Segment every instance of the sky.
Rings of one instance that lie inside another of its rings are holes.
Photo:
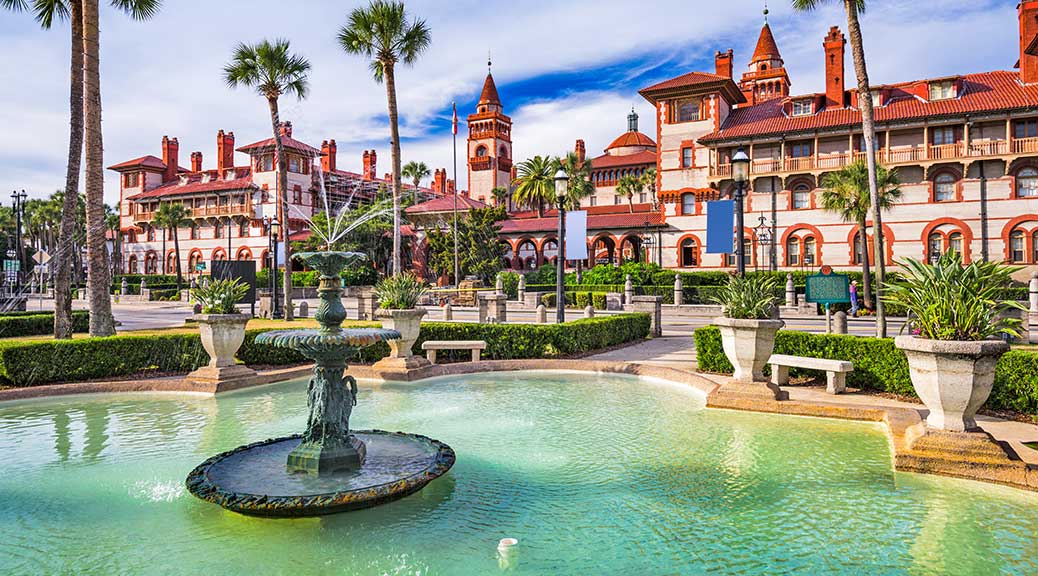
[[[461,121],[474,110],[487,70],[488,53],[505,112],[513,119],[513,156],[517,161],[539,154],[558,155],[572,149],[577,138],[585,140],[589,156],[595,156],[626,129],[626,117],[632,105],[641,117],[640,130],[655,137],[652,109],[637,90],[692,70],[714,72],[714,51],[734,48],[736,77],[745,70],[764,21],[762,0],[407,0],[408,13],[427,22],[433,42],[414,67],[397,69],[403,163],[416,160],[452,171],[451,104],[456,100]],[[312,64],[309,96],[303,101],[283,97],[280,116],[293,123],[295,137],[318,148],[324,139],[337,139],[339,169],[360,171],[363,149],[377,150],[379,176],[390,170],[389,132],[385,89],[374,81],[364,58],[343,53],[336,38],[351,9],[368,1],[300,0],[166,0],[160,13],[150,21],[137,22],[100,1],[104,166],[150,154],[160,157],[162,135],[179,138],[181,166],[188,166],[191,152],[202,151],[205,169],[215,167],[217,130],[234,131],[237,146],[270,137],[269,111],[263,98],[247,88],[228,89],[220,74],[236,44],[283,37]],[[6,199],[6,189],[25,189],[31,197],[44,197],[63,187],[68,143],[69,23],[43,31],[27,13],[1,12],[0,39],[6,56],[0,63],[0,197]],[[872,0],[861,20],[871,82],[877,84],[982,71],[1012,69],[1018,58],[1017,0],[924,0],[905,2]],[[794,95],[824,90],[823,38],[831,25],[847,28],[840,1],[808,14],[793,12],[789,0],[771,0],[769,20],[790,76]],[[466,188],[464,124],[459,129],[459,188]],[[118,200],[118,175],[106,170],[105,197],[112,204]],[[238,152],[235,164],[245,165],[248,157]],[[853,66],[848,49],[847,74],[851,81]]]

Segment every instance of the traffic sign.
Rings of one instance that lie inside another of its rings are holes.
[[[848,276],[843,274],[833,274],[831,268],[827,266],[822,268],[821,273],[807,276],[806,281],[806,302],[829,304],[850,302]]]
[[[16,272],[20,271],[20,262],[17,260],[8,260],[3,261],[3,268],[5,272]]]
[[[43,265],[47,263],[52,258],[46,251],[40,250],[33,255],[33,260],[37,263]]]

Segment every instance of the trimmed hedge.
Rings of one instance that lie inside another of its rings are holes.
[[[70,340],[12,341],[0,343],[0,381],[9,385],[25,387],[57,382],[71,382],[149,372],[185,373],[204,365],[209,360],[197,333],[165,335],[122,335],[105,338],[83,338]],[[564,324],[478,324],[431,322],[422,324],[420,335],[413,349],[414,353],[421,354],[421,344],[426,340],[485,340],[488,346],[482,357],[489,359],[513,359],[546,358],[584,353],[644,338],[649,334],[650,320],[647,314],[626,314],[568,322]],[[299,352],[255,344],[255,337],[266,330],[247,330],[245,340],[237,355],[238,360],[251,365],[279,365],[309,362]],[[388,344],[380,343],[360,350],[359,357],[350,361],[369,363],[385,357],[389,351]],[[446,351],[440,356],[446,359],[467,359],[469,351]],[[354,322],[345,327],[372,327],[378,323]]]
[[[916,396],[909,374],[907,359],[904,353],[895,347],[893,339],[883,339],[845,335],[831,335],[782,330],[776,336],[775,353],[800,356],[846,360],[854,363],[854,371],[846,375],[850,386],[907,396]],[[1008,409],[1030,414],[1038,414],[1038,353],[1012,350],[1001,357],[996,367],[994,387],[985,406],[996,409]],[[713,325],[695,330],[695,335],[698,369],[709,372],[731,373],[733,369],[722,349],[719,329]],[[821,374],[815,371],[791,369],[791,374]]]
[[[27,336],[48,335],[53,333],[54,325],[54,312],[34,312],[12,312],[0,316],[0,338],[7,338]],[[72,317],[73,325],[73,332],[87,332],[89,328],[89,311],[73,311]]]

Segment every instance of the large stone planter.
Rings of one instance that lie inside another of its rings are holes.
[[[713,322],[720,330],[723,349],[727,357],[734,368],[733,383],[721,387],[728,392],[750,393],[782,400],[784,395],[778,386],[772,383],[765,377],[763,370],[773,351],[776,332],[785,324],[780,320],[735,319],[724,317],[717,317]]]
[[[400,340],[389,340],[390,352],[389,356],[375,363],[374,368],[388,370],[407,370],[431,365],[425,357],[413,355],[412,348],[419,336],[421,319],[427,314],[425,309],[378,309],[377,314],[381,321],[383,328],[397,330],[401,335]]]
[[[188,380],[211,387],[213,392],[217,392],[234,388],[236,384],[249,379],[257,375],[254,370],[235,363],[235,355],[244,340],[246,324],[252,316],[244,314],[197,314],[189,317],[199,325],[201,341],[204,348],[210,357],[210,363],[186,376]]]
[[[930,412],[926,422],[928,428],[954,432],[975,431],[979,430],[975,420],[975,414],[988,398],[993,385],[995,365],[1000,356],[1010,349],[1008,343],[996,340],[972,341],[946,341],[932,340],[910,336],[900,336],[895,339],[895,345],[906,353],[913,387]]]

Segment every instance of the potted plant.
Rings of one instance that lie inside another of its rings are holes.
[[[782,396],[780,389],[765,378],[763,370],[773,350],[776,333],[785,323],[773,318],[778,285],[775,276],[765,275],[741,276],[732,276],[727,285],[722,287],[711,300],[722,306],[722,316],[714,319],[713,323],[719,327],[724,351],[734,368],[733,378],[736,384],[749,385],[739,387],[746,392],[757,392],[777,398]]]
[[[887,283],[883,301],[906,308],[910,319],[902,330],[909,329],[912,335],[897,336],[894,344],[906,354],[913,387],[930,412],[925,423],[929,428],[957,432],[978,430],[974,415],[987,399],[993,387],[995,364],[1010,347],[1002,336],[1018,336],[1021,323],[1018,311],[1025,308],[1016,301],[998,301],[1000,290],[1011,283],[1011,275],[1018,269],[993,262],[973,262],[964,266],[958,253],[950,252],[942,255],[933,265],[908,258],[900,263],[904,271],[901,278]]]
[[[375,286],[374,294],[379,304],[378,316],[381,320],[383,328],[397,330],[401,335],[401,339],[389,341],[391,351],[389,356],[374,365],[381,368],[412,369],[430,364],[424,357],[412,355],[412,348],[419,335],[421,319],[426,314],[426,310],[417,308],[418,301],[427,292],[427,285],[416,276],[410,273],[405,273],[383,279]]]
[[[235,279],[212,281],[202,287],[192,289],[192,297],[201,307],[201,313],[193,315],[190,319],[198,323],[203,347],[209,355],[210,363],[189,375],[191,380],[217,383],[252,376],[255,372],[243,366],[236,366],[235,355],[244,340],[246,325],[252,316],[238,312],[236,305],[248,292],[248,286]]]

